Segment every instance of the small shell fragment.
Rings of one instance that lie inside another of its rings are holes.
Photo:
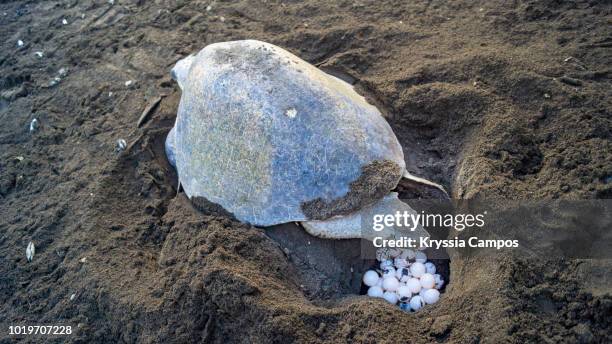
[[[60,77],[56,77],[49,82],[49,86],[52,86],[50,87],[57,85],[61,80],[61,78]]]
[[[29,127],[29,131],[32,132],[36,131],[38,128],[39,124],[37,119],[35,117],[30,123]]]
[[[115,150],[116,152],[120,152],[126,149],[127,145],[127,143],[125,139],[118,139],[116,142],[116,146]]]
[[[18,40],[17,42],[17,46],[21,48],[22,47],[24,46],[24,42],[22,40]]]
[[[290,108],[285,111],[285,115],[290,118],[295,118],[297,115],[297,110],[294,108]]]
[[[30,241],[26,249],[26,257],[29,263],[30,262],[34,259],[33,258],[35,253],[35,247],[33,243],[33,242]]]

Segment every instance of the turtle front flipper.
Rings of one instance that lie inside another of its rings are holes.
[[[398,194],[393,191],[382,199],[372,205],[367,206],[356,212],[343,216],[334,217],[327,220],[319,221],[306,221],[301,223],[309,234],[322,238],[337,239],[361,238],[371,241],[378,237],[385,239],[390,239],[402,237],[412,238],[419,241],[421,237],[429,237],[427,231],[418,223],[414,229],[410,228],[394,226],[383,226],[382,230],[378,231],[374,229],[380,227],[380,216],[391,215],[395,216],[396,212],[417,215],[417,212],[407,204],[398,199]]]
[[[176,137],[175,132],[176,134],[175,128],[177,127],[173,127],[168,134],[168,135],[165,142],[165,151],[169,164],[176,168]]]

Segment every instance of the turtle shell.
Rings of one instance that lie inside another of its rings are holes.
[[[198,53],[178,62],[172,73],[183,90],[175,125],[166,142],[167,155],[175,166],[186,194],[193,200],[203,199],[220,205],[238,219],[255,225],[266,226],[294,221],[321,220],[353,212],[380,199],[396,186],[405,168],[402,149],[395,135],[377,108],[371,105],[347,83],[324,72],[279,47],[259,41],[248,40],[210,44]]]

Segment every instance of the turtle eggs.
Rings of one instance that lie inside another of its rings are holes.
[[[411,276],[409,268],[403,267],[402,268],[398,268],[395,275],[397,279],[401,282],[406,282]]]
[[[379,267],[365,272],[362,281],[368,288],[367,293],[369,297],[381,298],[390,303],[398,305],[400,309],[407,312],[420,310],[424,306],[438,302],[440,298],[440,289],[444,284],[444,280],[440,274],[436,273],[436,266],[431,262],[427,261],[427,257],[423,251],[404,250],[400,251],[386,251],[385,255],[376,256],[380,262]]]
[[[426,289],[422,296],[423,301],[428,304],[432,304],[436,303],[439,299],[440,294],[438,290],[434,289]]]
[[[416,311],[423,307],[424,306],[424,302],[422,297],[418,295],[415,296],[410,299],[410,305],[412,309]]]
[[[384,289],[388,291],[396,291],[400,285],[400,282],[394,277],[386,277],[388,278],[384,278],[382,286],[383,288]]]
[[[413,294],[418,294],[422,287],[420,282],[419,279],[415,278],[410,278],[406,283],[406,285],[410,290]]]
[[[412,296],[412,292],[410,288],[406,285],[400,285],[396,291],[400,300],[400,301],[405,300],[407,300]]]
[[[383,297],[386,301],[392,304],[396,304],[398,301],[398,296],[395,292],[387,291],[385,293],[384,291]]]
[[[434,274],[435,284],[436,289],[441,289],[444,284],[444,280],[441,276],[440,274]]]
[[[376,286],[380,278],[377,272],[373,270],[370,270],[365,273],[363,277],[363,281],[366,286],[371,287]]]
[[[381,270],[385,270],[386,268],[393,267],[393,261],[389,259],[385,260],[383,260],[380,264],[380,268]]]
[[[383,297],[384,292],[382,288],[379,286],[373,286],[368,289],[367,295],[371,297],[376,297],[378,298]]]
[[[383,273],[382,276],[383,278],[394,277],[396,276],[396,272],[395,268],[391,267],[386,267],[388,268],[383,269]]]
[[[433,275],[428,273],[426,273],[421,276],[420,281],[421,286],[425,289],[429,289],[434,288],[435,284],[435,279]]]
[[[410,271],[412,275],[413,276],[419,278],[424,274],[425,274],[426,269],[424,264],[419,262],[414,262],[410,267]]]

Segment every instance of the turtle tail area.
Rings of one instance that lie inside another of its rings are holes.
[[[186,80],[191,66],[194,59],[194,55],[190,55],[178,61],[171,71],[171,76],[178,84],[182,91],[186,82]]]
[[[406,171],[405,170],[402,178],[399,183],[402,189],[414,189],[418,191],[417,194],[423,198],[437,199],[448,200],[450,197],[444,187],[438,184],[423,178],[415,176]]]

